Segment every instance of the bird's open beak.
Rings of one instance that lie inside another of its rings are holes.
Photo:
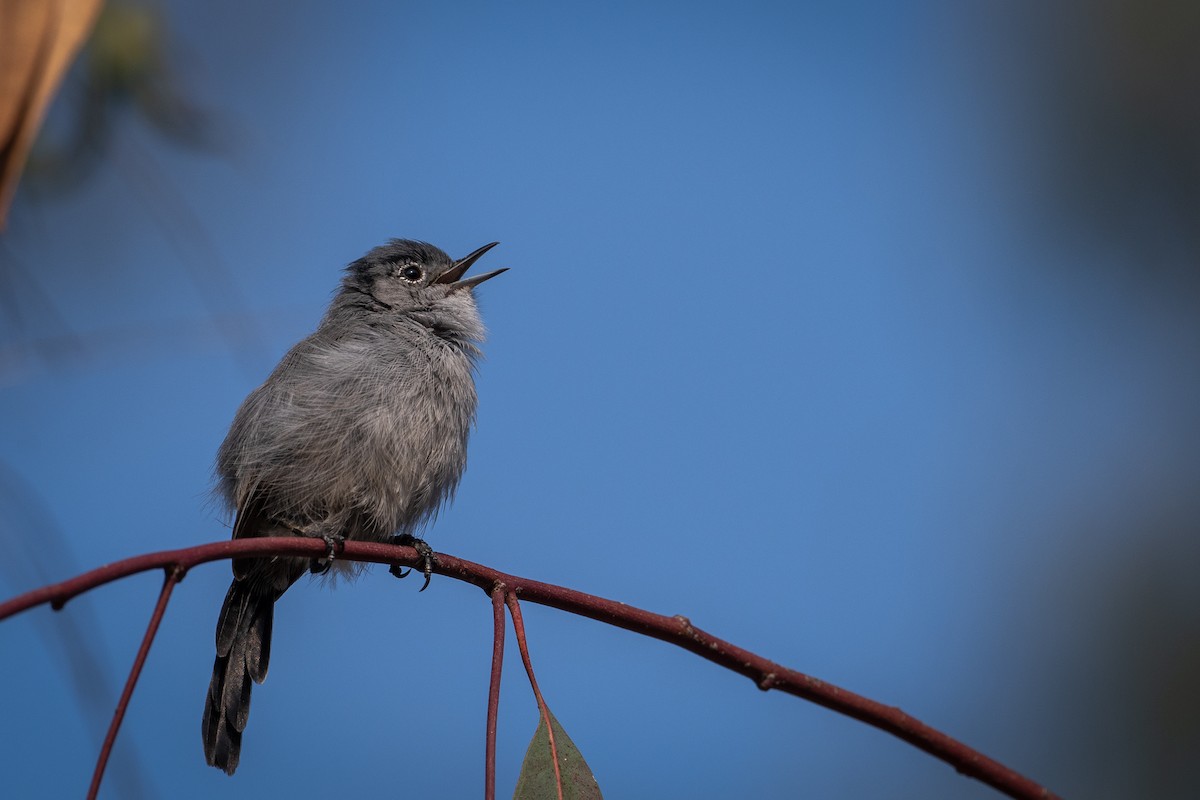
[[[444,273],[436,279],[435,284],[450,284],[450,292],[473,287],[508,270],[508,268],[503,268],[464,280],[460,280],[469,268],[483,255],[498,244],[498,242],[492,242],[474,251],[456,262]]]

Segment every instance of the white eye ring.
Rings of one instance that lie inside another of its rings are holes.
[[[400,268],[398,272],[398,276],[411,283],[418,283],[424,276],[424,271],[418,266],[414,264],[409,264]]]

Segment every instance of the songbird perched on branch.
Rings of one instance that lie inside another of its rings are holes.
[[[242,403],[217,456],[218,493],[235,513],[233,538],[298,535],[322,538],[329,546],[328,559],[246,558],[233,561],[234,579],[222,607],[216,629],[216,657],[202,724],[206,761],[232,775],[237,767],[250,704],[251,681],[262,683],[268,668],[274,604],[307,570],[353,569],[353,565],[332,561],[338,544],[346,539],[411,544],[423,555],[426,585],[436,557],[416,533],[453,494],[466,464],[466,445],[478,402],[472,373],[485,333],[473,294],[474,287],[506,270],[502,269],[465,279],[467,269],[497,243],[487,244],[456,262],[428,243],[396,239],[349,265],[340,288],[316,331],[290,349],[264,383]]]

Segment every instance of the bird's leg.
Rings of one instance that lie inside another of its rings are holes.
[[[327,553],[325,558],[315,558],[310,560],[310,572],[315,575],[324,575],[332,566],[336,553],[345,544],[345,536],[339,533],[323,533],[315,536],[324,540],[327,547]]]
[[[310,538],[318,538],[324,541],[327,547],[327,552],[325,558],[314,558],[310,560],[310,572],[315,575],[323,575],[330,569],[337,553],[345,543],[346,537],[338,532],[330,532],[326,529],[322,529],[318,527],[307,529],[289,525],[288,529],[294,534]]]
[[[390,542],[395,545],[408,546],[414,548],[422,558],[422,572],[424,576],[424,583],[419,591],[424,591],[430,583],[433,567],[438,564],[436,554],[425,541],[411,534],[406,533],[395,535]],[[406,570],[398,565],[392,565],[389,570],[392,575],[398,578],[403,578],[410,574],[412,570]]]

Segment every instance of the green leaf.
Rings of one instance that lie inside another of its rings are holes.
[[[528,748],[514,794],[514,800],[557,800],[558,795],[553,759],[551,754],[549,733],[545,721],[545,717],[541,717],[537,728]],[[580,752],[555,717],[547,710],[553,730],[562,782],[562,796],[564,800],[602,800],[602,796],[595,778]]]

